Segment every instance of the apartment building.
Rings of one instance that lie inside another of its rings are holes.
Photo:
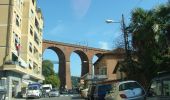
[[[0,0],[0,53],[0,78],[7,79],[4,81],[8,83],[6,84],[7,92],[7,96],[9,100],[13,97],[17,96],[19,91],[20,93],[22,88],[23,87],[25,86],[31,82],[36,82],[44,80],[44,78],[42,75],[42,40],[43,20],[43,16],[41,10],[37,7],[36,0]]]

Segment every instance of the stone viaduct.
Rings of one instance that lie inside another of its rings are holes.
[[[92,64],[92,60],[95,54],[98,58],[99,57],[104,53],[108,52],[108,50],[99,49],[90,47],[77,45],[73,44],[64,43],[60,42],[45,40],[43,40],[43,51],[44,53],[45,49],[50,49],[54,51],[58,56],[59,60],[59,68],[58,72],[61,83],[61,86],[59,87],[70,89],[72,88],[71,78],[70,71],[70,57],[72,52],[74,52],[80,56],[81,62],[82,63],[81,68],[81,76],[82,76],[88,73],[90,74],[92,73],[91,69],[93,62]]]

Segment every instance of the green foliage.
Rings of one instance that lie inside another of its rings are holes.
[[[78,84],[80,80],[80,77],[72,76],[71,75],[72,85],[73,89],[74,88],[78,87]]]
[[[45,77],[46,76],[54,75],[53,63],[49,60],[44,60],[42,63],[42,73]]]
[[[145,10],[141,8],[138,8],[132,11],[131,23],[130,24],[128,28],[128,30],[131,34],[132,32],[132,44],[136,52],[137,52],[138,60],[141,66],[142,66],[141,69],[142,74],[149,80],[155,75],[156,75],[158,71],[160,71],[170,69],[169,66],[170,58],[166,55],[170,55],[170,48],[169,50],[170,44],[170,15],[169,17],[170,11],[170,4],[168,3],[159,6],[153,9],[149,10]]]
[[[53,63],[52,62],[48,60],[44,60],[42,64],[42,72],[45,77],[45,80],[42,82],[45,84],[52,84],[53,87],[59,88],[60,84],[60,81],[58,75],[54,72]]]
[[[45,77],[45,79],[44,83],[47,84],[52,84],[53,87],[58,88],[59,88],[60,84],[60,80],[59,80],[58,76],[54,75],[50,75],[50,76]]]

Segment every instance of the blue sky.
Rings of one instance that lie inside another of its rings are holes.
[[[44,33],[43,38],[49,40],[58,41],[68,43],[86,45],[97,48],[107,49],[111,50],[111,49],[115,48],[116,41],[118,41],[122,33],[121,32],[120,24],[118,23],[110,24],[106,24],[105,21],[107,19],[111,19],[115,21],[120,21],[121,19],[121,15],[124,14],[126,24],[128,24],[130,20],[131,11],[135,8],[140,7],[146,9],[150,9],[156,6],[156,5],[164,3],[168,1],[169,0],[38,0],[38,5],[42,10],[44,18]],[[79,56],[77,54],[73,53],[70,58],[71,64],[71,74],[75,76],[80,76],[80,72],[81,64]],[[44,54],[43,55],[43,59],[58,60],[57,56],[54,52],[50,50],[46,50]],[[58,67],[57,63],[56,65],[55,63],[55,69],[57,72]]]

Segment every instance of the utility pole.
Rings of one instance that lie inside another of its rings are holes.
[[[129,59],[130,55],[129,54],[129,47],[128,38],[128,34],[126,30],[126,26],[124,20],[124,15],[122,13],[122,24],[121,22],[122,26],[122,29],[124,37],[125,50],[126,56],[126,60]]]

